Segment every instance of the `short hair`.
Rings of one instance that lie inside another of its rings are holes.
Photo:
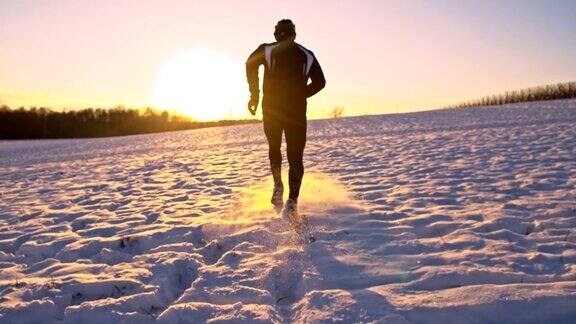
[[[296,27],[295,26],[291,19],[283,19],[277,22],[277,26],[280,25],[288,25],[292,27]]]
[[[275,27],[275,31],[274,34],[277,39],[279,38],[281,39],[292,36],[296,35],[295,26],[291,19],[283,19],[279,21],[278,21]]]

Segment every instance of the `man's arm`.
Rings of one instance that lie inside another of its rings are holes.
[[[246,62],[246,74],[250,92],[251,94],[251,98],[259,98],[259,84],[258,69],[260,65],[264,63],[264,50],[265,44],[262,44],[250,55]]]
[[[310,70],[310,75],[311,83],[307,86],[306,90],[306,94],[307,98],[314,95],[324,88],[326,83],[324,75],[319,63],[315,57]]]

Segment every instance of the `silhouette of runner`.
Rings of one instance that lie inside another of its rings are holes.
[[[285,133],[289,166],[289,197],[284,208],[284,213],[295,213],[297,208],[297,201],[304,172],[303,161],[303,153],[306,141],[306,114],[307,98],[313,96],[325,87],[325,79],[319,63],[312,52],[294,41],[296,36],[295,27],[291,20],[284,19],[279,21],[275,27],[274,35],[277,42],[260,45],[249,57],[246,63],[246,71],[251,97],[248,104],[250,112],[255,115],[259,100],[259,86],[258,69],[260,65],[264,65],[263,97],[262,104],[264,130],[269,146],[269,156],[274,185],[273,193],[271,201],[277,208],[282,208],[282,197],[284,188],[281,177],[281,167],[282,157],[281,150],[282,134]]]

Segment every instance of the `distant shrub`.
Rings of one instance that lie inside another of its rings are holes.
[[[338,118],[342,117],[344,111],[344,107],[342,106],[334,106],[332,110],[330,111],[329,116],[329,117],[334,118]]]
[[[524,102],[539,101],[576,98],[576,82],[561,83],[535,87],[522,89],[514,91],[508,91],[497,95],[487,96],[477,99],[464,102],[456,105],[450,106],[447,108],[463,108],[479,106],[488,106]]]
[[[0,139],[33,139],[56,138],[79,138],[116,136],[181,130],[199,128],[259,122],[255,120],[228,120],[209,122],[196,122],[185,116],[172,114],[166,111],[158,111],[151,108],[139,109],[128,109],[121,106],[111,109],[95,109],[91,108],[71,111],[54,111],[50,109],[33,107],[26,109],[22,107],[18,109],[12,109],[4,105],[0,109]]]

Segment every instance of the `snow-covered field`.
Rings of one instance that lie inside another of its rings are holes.
[[[576,101],[553,102],[318,121],[311,121],[305,159],[306,168],[300,210],[309,217],[318,241],[302,245],[268,203],[272,183],[268,173],[267,148],[260,124],[169,133],[98,139],[0,142],[0,323],[113,323],[291,322],[306,323],[345,322],[414,323],[576,323]]]

